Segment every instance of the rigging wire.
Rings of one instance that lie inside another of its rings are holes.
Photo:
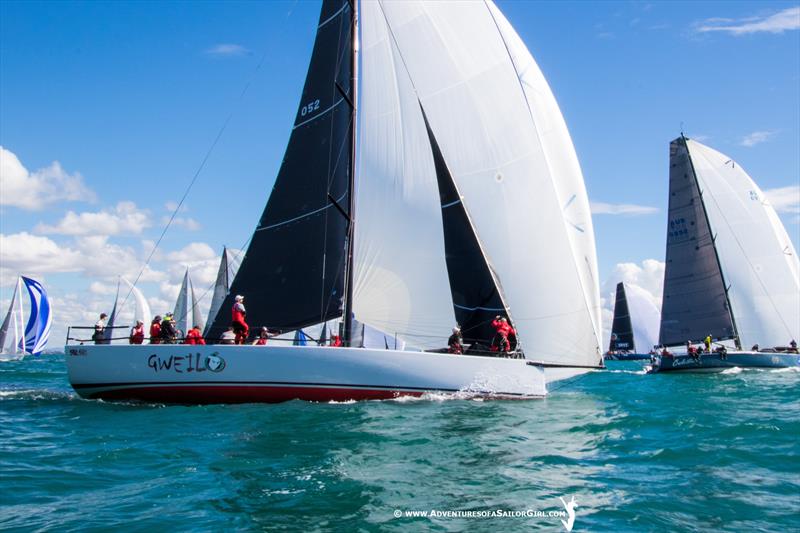
[[[149,265],[159,246],[169,229],[211,155],[228,126],[241,102],[255,79],[266,59],[268,51],[264,51],[257,65],[250,76],[236,100],[214,139],[204,156],[182,196],[149,254],[142,267],[137,275],[123,301],[122,306],[126,303],[144,272]],[[286,20],[290,17],[297,2],[296,0],[290,8],[286,16]]]

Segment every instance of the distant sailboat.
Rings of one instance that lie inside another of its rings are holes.
[[[195,293],[188,266],[185,273],[177,298],[173,313],[173,317],[176,323],[176,327],[179,331],[179,338],[185,337],[189,330],[197,324],[203,330],[203,321],[202,316]]]
[[[38,281],[22,276],[17,281],[8,311],[0,328],[0,360],[7,360],[20,359],[26,354],[39,355],[45,347],[49,337],[52,320],[50,304],[44,288]],[[22,296],[22,285],[27,289],[30,300],[30,311],[27,322],[23,330],[24,314]]]
[[[653,371],[694,370],[719,370],[731,367],[783,367],[800,365],[800,355],[788,351],[788,344],[800,336],[800,263],[791,240],[766,196],[741,167],[729,157],[700,143],[681,136],[670,143],[670,192],[665,275],[659,341],[664,346],[683,346],[700,343],[709,335],[715,342],[728,345],[724,351],[710,354],[661,357]],[[762,350],[745,350],[758,345]]]
[[[213,294],[205,329],[204,336],[208,336],[209,330],[214,319],[217,315],[223,302],[229,293],[231,284],[237,273],[241,262],[241,254],[235,253],[224,246],[217,277],[215,281]]]
[[[606,359],[613,360],[641,360],[650,359],[650,352],[656,343],[658,332],[659,312],[644,290],[634,285],[626,285],[621,282],[616,285],[616,296],[609,349],[606,355]]]

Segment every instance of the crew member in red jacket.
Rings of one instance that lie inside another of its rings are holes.
[[[206,343],[203,337],[198,325],[193,326],[185,336],[184,344],[199,345],[205,345]]]
[[[514,329],[508,322],[506,318],[498,315],[491,323],[492,327],[496,329],[496,334],[493,340],[491,348],[492,351],[498,351],[504,353],[510,351],[510,343],[508,339],[509,335],[516,335],[516,331]]]
[[[162,318],[160,315],[156,315],[151,323],[150,330],[150,344],[160,344],[161,340],[160,336],[161,332],[161,324]]]
[[[142,320],[137,320],[135,325],[132,327],[131,332],[129,339],[129,344],[142,344],[144,339],[144,326]]]
[[[234,329],[236,336],[235,344],[244,344],[248,336],[249,328],[245,320],[246,318],[246,311],[243,302],[244,296],[238,294],[235,298],[235,302],[232,309],[232,321],[231,325]]]

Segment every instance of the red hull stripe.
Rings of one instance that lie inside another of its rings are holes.
[[[407,391],[384,389],[342,388],[320,387],[297,387],[250,385],[246,386],[236,385],[219,385],[213,386],[203,385],[157,386],[138,385],[88,393],[89,398],[99,398],[111,400],[137,400],[164,403],[210,404],[217,403],[276,403],[294,400],[303,400],[317,402],[360,400],[382,400],[396,398],[402,396],[421,396],[423,391]]]

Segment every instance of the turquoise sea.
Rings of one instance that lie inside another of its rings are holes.
[[[560,499],[576,499],[574,531],[800,531],[800,371],[732,371],[719,375],[643,375],[639,362],[610,362],[610,369],[560,383],[547,399],[534,401],[482,401],[437,397],[418,400],[332,404],[288,403],[276,405],[171,406],[79,400],[68,384],[62,354],[0,364],[0,528],[4,531],[242,531],[265,530],[310,531],[566,531],[561,518],[546,514],[565,510]],[[434,511],[434,517],[412,517],[410,513]]]

